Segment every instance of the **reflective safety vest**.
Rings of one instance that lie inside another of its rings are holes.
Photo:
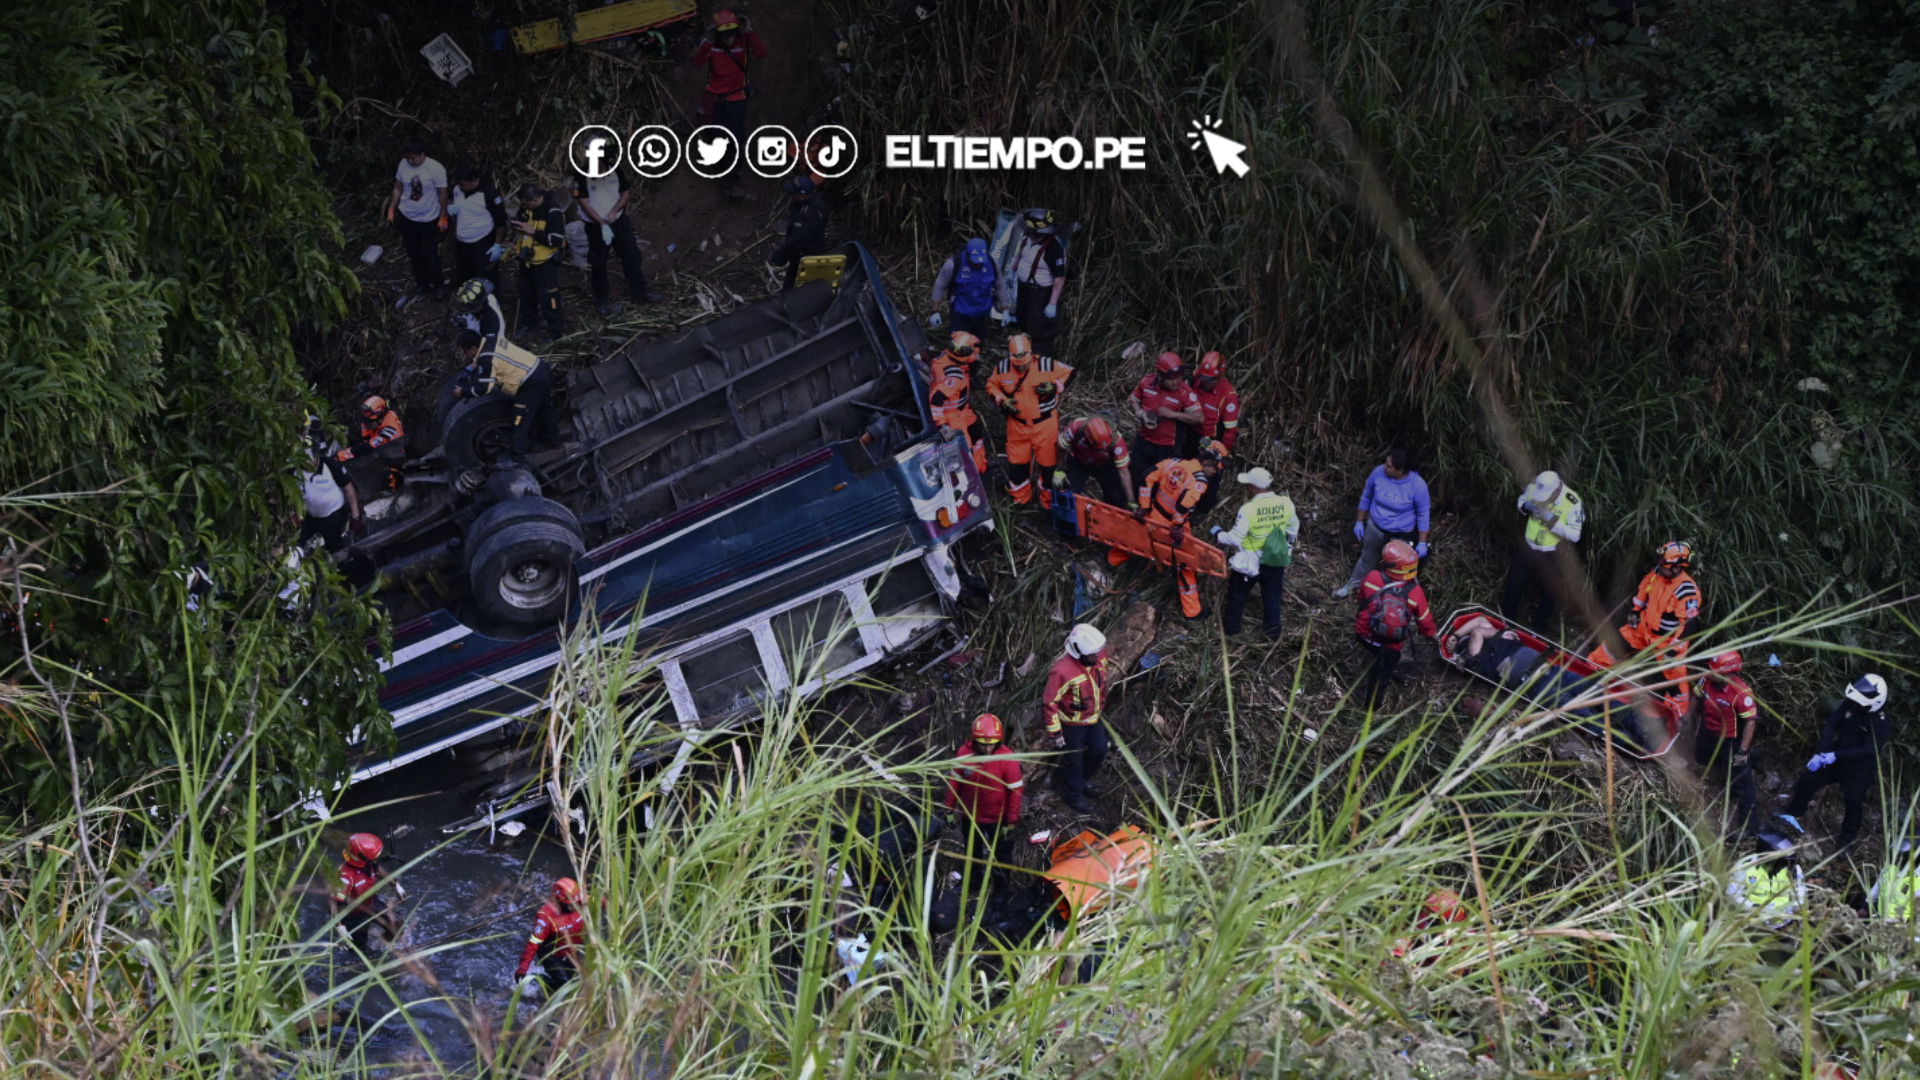
[[[1169,523],[1184,525],[1192,509],[1205,494],[1207,482],[1198,461],[1169,459],[1157,464],[1141,484],[1137,500]]]
[[[1054,415],[1058,405],[1062,388],[1072,376],[1074,368],[1044,356],[1034,356],[1025,367],[1017,367],[1004,358],[986,382],[986,389],[996,403],[1011,399],[1015,406],[1013,418],[1032,423],[1047,419]]]
[[[1875,912],[1882,919],[1909,924],[1914,920],[1916,902],[1920,900],[1920,868],[1910,867],[1904,870],[1889,870],[1875,888],[1874,902]]]
[[[1584,526],[1584,510],[1580,499],[1572,490],[1563,484],[1558,495],[1546,509],[1560,527],[1572,534],[1572,539],[1577,540]],[[1550,552],[1556,549],[1563,537],[1553,532],[1536,517],[1529,514],[1526,522],[1524,540],[1535,551]]]
[[[516,395],[520,386],[542,362],[541,358],[530,351],[503,338],[496,338],[492,350],[484,350],[477,354],[476,361],[483,371],[490,371],[490,376],[497,388],[510,396]]]
[[[936,366],[936,377],[929,393],[929,411],[934,426],[964,432],[973,426],[978,418],[970,406],[970,380],[954,369],[950,369],[942,376]]]
[[[1664,644],[1680,645],[1687,624],[1700,616],[1700,590],[1689,574],[1682,572],[1670,580],[1653,571],[1644,576],[1632,604],[1632,610],[1639,616],[1638,629]]]
[[[1743,860],[1743,865],[1737,866],[1727,892],[1744,907],[1754,912],[1766,926],[1775,927],[1783,924],[1797,915],[1802,898],[1802,888],[1797,869],[1786,865],[1771,865]]]
[[[1241,507],[1233,528],[1221,536],[1222,542],[1237,543],[1242,550],[1258,554],[1262,553],[1270,536],[1276,528],[1284,534],[1293,534],[1297,529],[1297,519],[1294,504],[1283,494],[1267,491],[1255,495]],[[1270,565],[1286,565],[1283,563],[1270,563]]]
[[[548,213],[548,208],[543,206],[538,212],[524,207],[520,210],[517,221],[532,223],[539,227],[532,235],[515,232],[515,245],[521,259],[525,265],[542,265],[553,259],[560,252],[560,246],[546,244],[540,238],[557,235],[549,230],[552,220]],[[557,234],[564,244],[564,229]]]

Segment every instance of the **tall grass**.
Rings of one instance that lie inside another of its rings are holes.
[[[1509,705],[1464,727],[1438,711],[1312,716],[1321,739],[1283,738],[1207,799],[1160,790],[1126,744],[1119,755],[1162,853],[1146,885],[1102,914],[1005,942],[967,926],[948,939],[924,931],[932,889],[951,863],[924,850],[899,868],[891,897],[868,891],[875,859],[857,821],[876,805],[919,806],[940,762],[869,764],[876,744],[801,701],[768,702],[757,738],[709,738],[671,789],[659,773],[628,780],[623,762],[664,738],[645,663],[582,641],[562,674],[547,777],[583,814],[572,849],[592,898],[592,943],[584,979],[549,1003],[522,998],[508,1016],[474,1015],[476,1061],[438,1060],[429,1071],[526,1076],[1114,1075],[1118,1076],[1789,1076],[1841,1054],[1872,1078],[1908,1075],[1916,953],[1912,928],[1866,926],[1819,888],[1805,918],[1784,931],[1767,931],[1722,895],[1729,857],[1710,826],[1655,794],[1690,781],[1615,759],[1602,768],[1542,756],[1564,721]],[[154,717],[183,733],[181,767],[154,780],[192,795],[176,819],[149,815],[150,788],[90,812],[97,878],[81,857],[73,820],[14,829],[0,847],[10,934],[0,936],[1,1059],[9,1075],[346,1076],[374,1073],[335,1033],[303,1033],[302,972],[316,960],[294,917],[305,879],[322,861],[314,833],[256,805],[251,747],[192,747],[186,718]],[[860,930],[890,956],[855,987],[836,975],[832,939]],[[1831,641],[1857,609],[1755,627],[1749,639]],[[1417,929],[1422,900],[1437,887],[1460,892],[1472,918],[1438,929]],[[338,973],[337,1001],[409,964],[431,968],[432,950]],[[1216,734],[1286,722],[1269,706],[1227,706]]]

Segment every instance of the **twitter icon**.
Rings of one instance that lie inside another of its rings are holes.
[[[689,166],[696,174],[709,179],[718,179],[730,175],[739,159],[741,151],[738,139],[732,131],[719,125],[707,125],[693,131],[687,141]]]

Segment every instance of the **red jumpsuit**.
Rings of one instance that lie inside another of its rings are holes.
[[[573,978],[577,972],[580,946],[584,943],[585,923],[581,913],[571,908],[563,909],[555,902],[549,901],[540,908],[532,931],[515,972],[515,980],[524,979],[537,955],[547,972],[547,982],[550,987],[556,987]]]
[[[1137,502],[1146,510],[1146,521],[1184,529],[1192,509],[1206,493],[1207,481],[1198,462],[1191,460],[1165,460],[1156,465],[1140,485]],[[1196,571],[1172,558],[1174,563],[1180,606],[1183,615],[1190,619],[1200,617],[1202,609],[1198,589]],[[1118,566],[1123,564],[1132,556],[1117,549],[1109,549],[1109,565]]]
[[[340,925],[346,929],[356,945],[364,952],[369,948],[368,931],[381,915],[379,904],[371,895],[382,877],[377,866],[343,862],[339,872],[339,882],[330,897],[337,912],[343,913]]]
[[[1194,392],[1200,403],[1202,418],[1199,428],[1199,437],[1218,439],[1230,454],[1237,439],[1240,407],[1237,392],[1229,380],[1220,376],[1211,391],[1195,385]]]
[[[1017,824],[1020,814],[1024,784],[1020,764],[1008,747],[1001,745],[988,755],[975,754],[970,742],[960,747],[957,756],[958,769],[947,780],[946,808],[951,809],[958,805],[972,822],[983,827]]]

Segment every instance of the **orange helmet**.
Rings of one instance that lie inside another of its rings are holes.
[[[1197,368],[1197,375],[1202,378],[1217,378],[1222,375],[1224,363],[1220,353],[1216,351],[1209,351],[1202,356]]]
[[[1418,565],[1418,558],[1413,547],[1402,540],[1393,540],[1385,545],[1381,553],[1381,563],[1388,576],[1403,578],[1412,576]]]
[[[568,877],[563,877],[556,880],[552,887],[552,895],[555,901],[568,906],[578,906],[583,898],[583,892],[575,879]]]
[[[389,404],[384,397],[377,395],[372,395],[363,400],[361,407],[361,417],[370,422],[377,421],[385,415],[389,408]]]
[[[1178,354],[1170,351],[1160,353],[1155,363],[1155,371],[1159,374],[1176,374],[1182,370],[1182,361]]]
[[[1712,672],[1724,675],[1729,675],[1739,672],[1742,667],[1742,658],[1736,650],[1726,650],[1709,658],[1708,667]]]
[[[382,855],[384,848],[382,840],[376,835],[365,832],[353,834],[348,840],[345,853],[346,861],[351,864],[364,866],[377,861]]]
[[[995,714],[983,713],[976,717],[972,722],[970,730],[970,738],[976,742],[1001,742],[1004,736],[1003,724]]]
[[[1224,444],[1215,439],[1201,439],[1197,451],[1197,458],[1203,463],[1213,463],[1223,461],[1227,455],[1227,450]]]
[[[1458,922],[1468,919],[1468,914],[1459,895],[1450,889],[1439,889],[1430,894],[1424,902],[1423,911],[1429,917],[1440,922]]]
[[[1659,565],[1663,567],[1672,566],[1677,566],[1684,569],[1689,567],[1692,553],[1691,546],[1683,541],[1675,541],[1664,544],[1659,551]]]
[[[1103,446],[1110,446],[1114,441],[1114,430],[1110,421],[1103,416],[1096,415],[1086,421],[1083,430],[1087,438],[1094,443]]]
[[[1007,349],[1009,361],[1015,365],[1023,367],[1030,363],[1032,358],[1032,344],[1028,335],[1022,334],[1014,334],[1008,338]]]
[[[956,331],[951,334],[947,351],[955,357],[964,358],[972,356],[979,343],[978,338],[974,335],[965,331]]]
[[[713,30],[721,32],[737,29],[739,24],[735,14],[729,9],[721,8],[714,11],[711,16]]]

